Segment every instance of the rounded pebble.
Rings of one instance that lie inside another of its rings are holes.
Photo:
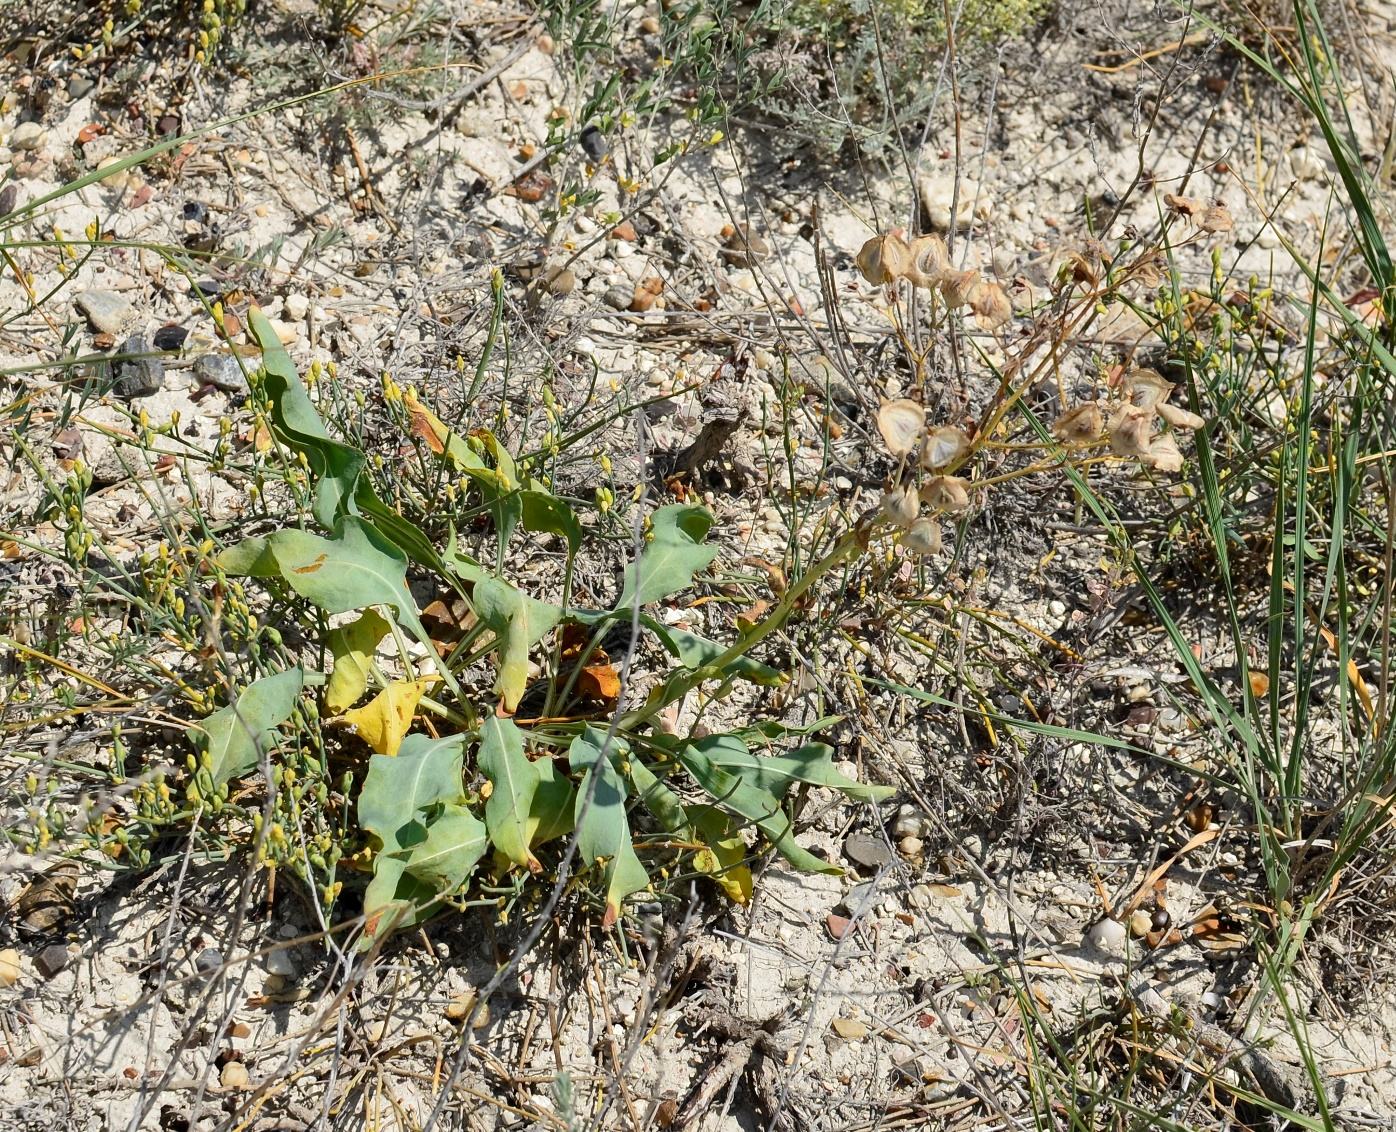
[[[229,1061],[224,1065],[220,1074],[220,1083],[226,1089],[237,1091],[247,1091],[251,1085],[249,1073],[244,1065],[239,1061]]]

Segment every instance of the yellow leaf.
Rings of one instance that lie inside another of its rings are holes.
[[[336,715],[348,708],[361,697],[367,688],[369,662],[379,643],[389,630],[389,622],[372,608],[367,608],[356,620],[329,633],[327,643],[335,659],[334,669],[327,683],[325,701],[327,711],[332,715]]]
[[[403,739],[409,730],[419,702],[436,678],[392,683],[365,705],[347,712],[342,717],[343,721],[354,726],[359,734],[376,754],[396,755]]]
[[[714,842],[711,846],[698,850],[693,859],[695,867],[700,871],[711,876],[729,900],[740,905],[746,905],[752,897],[753,880],[750,868],[741,863],[747,853],[747,847],[740,837],[733,837]]]

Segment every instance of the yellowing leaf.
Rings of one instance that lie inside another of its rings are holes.
[[[361,697],[367,688],[369,662],[379,643],[389,630],[389,622],[372,608],[367,608],[356,620],[328,633],[327,644],[336,661],[327,685],[325,699],[326,707],[331,715],[336,715],[348,708]]]
[[[391,684],[364,706],[344,713],[343,721],[354,726],[359,734],[376,754],[395,756],[403,740],[409,730],[419,702],[433,682],[433,678]]]

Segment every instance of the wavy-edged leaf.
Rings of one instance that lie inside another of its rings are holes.
[[[446,803],[427,823],[425,838],[405,852],[406,870],[410,875],[429,884],[437,895],[447,895],[458,889],[471,874],[488,847],[488,837],[485,824],[465,807],[454,803]]]
[[[571,555],[576,555],[583,541],[583,529],[572,508],[562,500],[548,492],[530,488],[521,493],[522,513],[522,524],[526,530],[557,535],[566,541]]]
[[[419,843],[425,836],[425,819],[419,812],[432,805],[464,802],[462,775],[464,737],[459,735],[436,739],[419,734],[407,736],[396,756],[372,755],[357,806],[360,826],[377,837],[382,850],[389,853]]]
[[[734,773],[716,764],[701,750],[691,743],[678,748],[677,757],[702,788],[724,809],[754,823],[788,862],[804,871],[839,875],[842,870],[799,846],[795,841],[791,822],[776,797],[749,780],[741,773]]]
[[[255,767],[263,752],[275,739],[276,729],[292,715],[305,683],[305,672],[298,667],[258,679],[242,691],[232,703],[212,713],[199,724],[188,731],[196,746],[210,758],[210,771],[215,785],[221,785]]]
[[[607,735],[588,725],[569,745],[568,760],[573,771],[583,771],[576,798],[576,823],[579,854],[585,867],[600,867],[604,873],[607,905],[602,924],[610,927],[617,919],[625,897],[648,886],[649,878],[634,852],[625,804],[627,796],[625,783],[606,752]]]
[[[325,641],[334,659],[334,669],[326,685],[325,702],[327,711],[332,715],[337,715],[355,703],[367,690],[369,668],[372,657],[382,639],[389,632],[390,624],[372,607],[364,610],[357,619],[331,631]]]
[[[377,755],[396,756],[409,730],[421,699],[436,679],[436,677],[391,683],[362,707],[345,712],[341,718],[342,722],[353,726],[358,734]]]
[[[479,619],[498,637],[499,676],[495,687],[507,711],[512,712],[517,706],[527,684],[529,649],[559,622],[562,612],[557,606],[531,598],[501,579],[486,577],[476,582],[471,600]]]
[[[695,805],[687,808],[687,817],[697,839],[704,841],[705,847],[694,853],[693,864],[697,870],[710,876],[728,898],[735,903],[745,905],[750,902],[753,891],[753,877],[749,866],[745,864],[749,849],[738,832],[733,829],[730,817],[716,806]]]
[[[423,638],[416,605],[406,584],[406,559],[399,550],[363,521],[352,516],[342,518],[331,539],[296,529],[281,530],[267,536],[249,538],[220,553],[217,564],[229,574],[283,578],[294,591],[328,613],[342,613],[382,604],[394,610],[399,621]]]
[[[716,548],[702,544],[713,522],[712,514],[702,507],[674,504],[657,509],[650,518],[651,529],[647,544],[637,560],[626,569],[624,587],[615,609],[622,610],[652,603],[688,587],[695,573],[711,564],[717,553]]]
[[[844,775],[833,766],[834,748],[822,743],[812,743],[783,755],[761,755],[752,752],[747,745],[734,735],[715,735],[698,740],[694,745],[705,753],[713,763],[745,778],[777,798],[781,797],[797,782],[834,789],[855,800],[873,802],[884,800],[896,792],[894,787],[863,784]]]
[[[249,326],[262,351],[263,387],[272,404],[272,420],[283,440],[296,451],[304,453],[315,481],[314,516],[325,529],[332,529],[341,517],[352,512],[365,460],[364,454],[349,445],[331,438],[302,383],[290,357],[270,323],[258,308],[254,306],[249,310]]]
[[[528,838],[530,847],[544,844],[570,833],[574,827],[575,792],[571,781],[558,770],[551,758],[543,757],[532,762],[538,774],[538,783],[529,812]]]
[[[522,734],[511,720],[491,716],[480,727],[479,769],[491,781],[492,789],[486,802],[485,819],[490,839],[510,862],[536,872],[542,867],[530,850],[530,813],[539,783],[539,770],[524,754]]]

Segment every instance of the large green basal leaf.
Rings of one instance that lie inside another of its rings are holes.
[[[605,734],[589,726],[569,745],[568,758],[573,771],[583,770],[583,776],[578,786],[575,815],[579,854],[585,867],[601,867],[605,881],[606,903],[603,925],[610,926],[618,919],[622,902],[631,893],[645,889],[650,880],[634,851],[625,804],[627,795],[625,782],[603,750],[608,739]]]
[[[704,508],[680,504],[659,508],[650,518],[650,536],[639,558],[626,569],[624,587],[615,609],[622,610],[658,601],[691,585],[694,574],[710,565],[717,553],[717,549],[702,543],[713,522],[711,514]]]
[[[420,811],[437,804],[464,802],[462,775],[464,737],[456,736],[434,739],[418,733],[405,738],[397,756],[372,755],[358,802],[359,825],[377,837],[384,851],[391,852],[420,843],[425,836],[425,820]]]
[[[305,672],[298,667],[259,679],[242,691],[232,703],[212,713],[199,724],[189,729],[190,737],[198,748],[209,755],[211,776],[215,785],[222,785],[254,768],[265,750],[275,741],[276,729],[292,715],[305,683]]]
[[[485,819],[490,839],[510,862],[536,872],[542,867],[530,851],[530,816],[539,780],[538,769],[524,754],[522,734],[511,720],[491,716],[482,725],[478,760],[481,772],[490,780],[492,788],[485,807]]]

